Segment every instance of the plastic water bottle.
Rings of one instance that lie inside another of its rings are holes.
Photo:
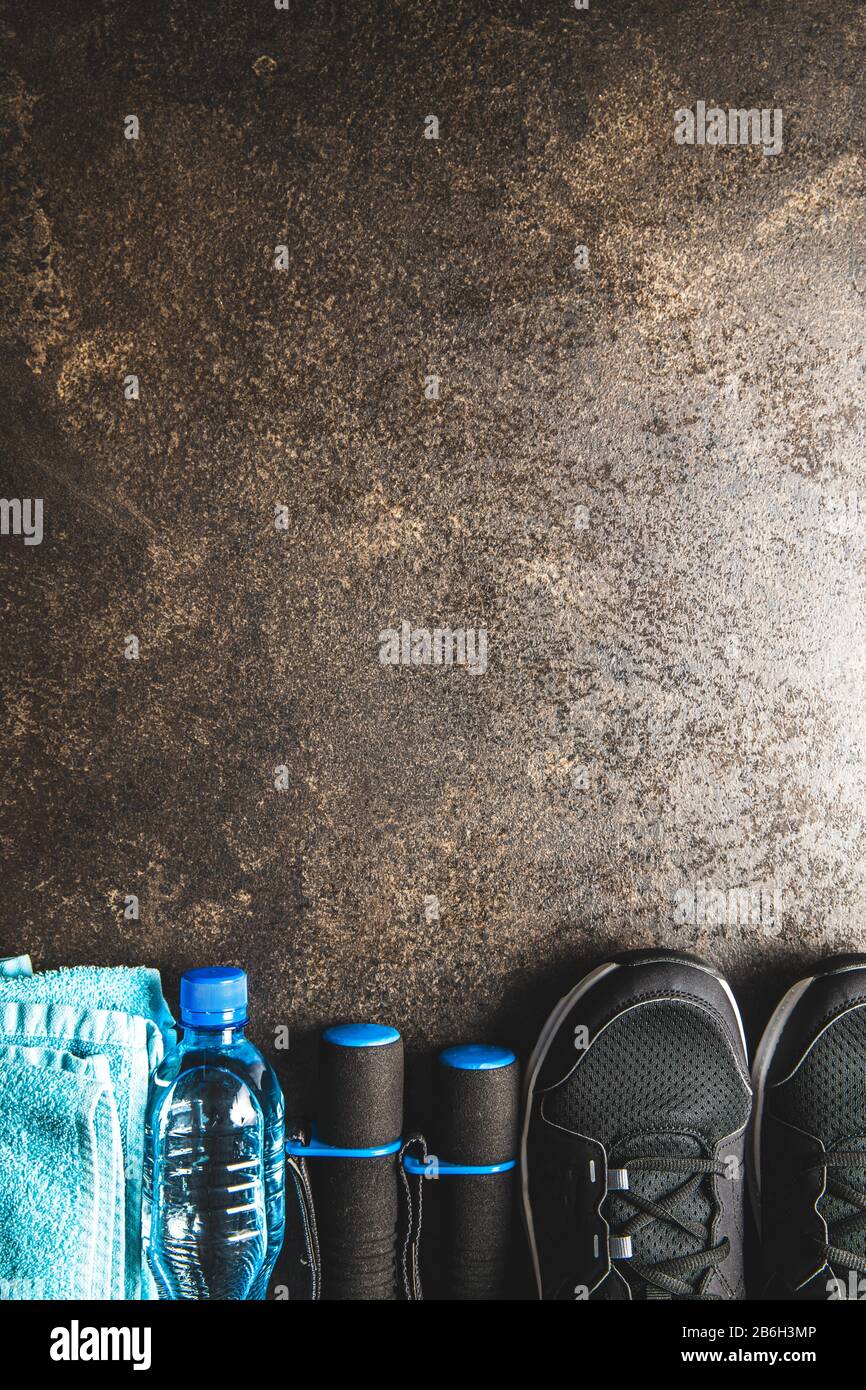
[[[235,967],[191,969],[182,976],[180,999],[183,1037],[152,1074],[147,1110],[144,1169],[143,1240],[145,1255],[161,1298],[174,1300],[263,1299],[283,1241],[285,1216],[284,1113],[282,1091],[272,1068],[243,1033],[247,1017],[247,980],[245,972]]]

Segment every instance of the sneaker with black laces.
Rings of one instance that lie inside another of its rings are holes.
[[[761,1040],[754,1062],[755,1110],[751,1179],[756,1218],[761,1233],[764,1270],[763,1297],[807,1302],[866,1297],[866,955],[851,955],[828,959],[789,990],[776,1009]]]
[[[521,1153],[523,1210],[539,1297],[546,1300],[743,1299],[744,1143],[751,1102],[746,1046],[739,1012],[729,986],[715,970],[695,957],[661,950],[628,953],[597,967],[560,1001],[544,1027],[526,1072],[526,1103]]]

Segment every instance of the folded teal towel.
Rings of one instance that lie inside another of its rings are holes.
[[[122,1251],[125,1247],[125,1297],[132,1299],[152,1296],[152,1280],[141,1264],[141,1193],[144,1119],[149,1075],[174,1040],[173,1022],[162,995],[158,972],[145,969],[78,967],[28,976],[0,977],[0,1058],[26,1055],[28,1066],[57,1071],[56,1054],[61,1053],[81,1063],[98,1063],[109,1086],[117,1123],[112,1133],[118,1145],[117,1161],[123,1198]],[[6,1183],[0,1164],[0,1198]],[[109,1133],[103,1125],[97,1136]],[[63,1085],[54,1078],[55,1091]],[[87,1174],[100,1171],[91,1165]]]
[[[0,977],[9,977],[32,976],[32,964],[29,956],[23,955],[15,957],[0,958]]]
[[[0,1226],[0,1299],[121,1299],[125,1296],[124,1200],[119,1123],[106,1063],[99,1057],[83,1061],[62,1053],[11,1047],[0,1061]]]
[[[161,1032],[167,1047],[173,1046],[176,1040],[174,1021],[163,997],[159,971],[146,967],[73,967],[32,974],[16,973],[12,979],[0,978],[0,1000],[24,1003],[50,1002],[70,1005],[79,1010],[114,1010],[143,1017],[152,1021]],[[28,956],[17,958],[29,962]]]

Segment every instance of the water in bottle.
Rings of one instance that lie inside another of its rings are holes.
[[[151,1078],[145,1141],[143,1221],[144,1251],[161,1298],[174,1300],[263,1299],[284,1237],[284,1114],[282,1092],[272,1068],[243,1033],[247,1017],[247,978],[237,967],[211,967],[186,971],[181,982],[182,1041],[162,1061]]]

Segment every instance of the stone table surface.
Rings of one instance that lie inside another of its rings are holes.
[[[600,956],[657,943],[698,951],[728,970],[754,1036],[780,989],[817,955],[863,947],[866,831],[866,507],[863,404],[866,387],[866,7],[834,0],[713,4],[406,3],[111,3],[4,0],[0,27],[4,48],[3,497],[43,499],[43,543],[2,536],[3,721],[1,954],[29,950],[37,965],[149,962],[161,968],[171,1001],[183,967],[232,960],[250,969],[256,1038],[272,1050],[283,1027],[301,1064],[322,1024],[349,1016],[394,1022],[417,1054],[459,1039],[499,1040],[526,1051],[553,1000]],[[697,105],[782,110],[783,149],[677,144],[674,112]],[[385,630],[484,629],[487,660],[468,666],[382,664]]]

